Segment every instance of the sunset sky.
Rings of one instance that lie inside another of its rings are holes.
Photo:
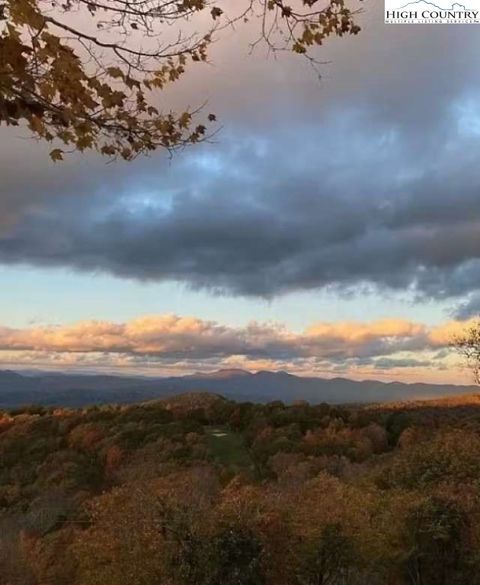
[[[332,41],[320,52],[322,79],[299,57],[284,55],[273,61],[260,47],[250,56],[249,45],[255,38],[255,24],[225,33],[212,50],[212,65],[197,65],[163,97],[164,103],[196,106],[208,99],[208,111],[216,112],[221,128],[212,143],[188,148],[172,157],[160,153],[128,163],[106,161],[95,155],[70,154],[63,163],[51,163],[48,148],[17,129],[0,130],[0,367],[105,371],[162,375],[229,368],[286,370],[304,375],[468,383],[472,380],[448,346],[453,334],[462,330],[480,309],[480,38],[474,26],[383,25],[383,3],[365,1],[359,36]]]

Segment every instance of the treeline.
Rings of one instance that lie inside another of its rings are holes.
[[[231,402],[211,395],[191,396],[164,402],[132,406],[107,406],[79,410],[27,408],[0,414],[0,584],[7,585],[453,585],[480,583],[480,411],[476,405],[465,407],[345,408],[299,403],[288,407],[278,401],[265,405]]]

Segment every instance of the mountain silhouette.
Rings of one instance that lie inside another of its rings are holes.
[[[302,377],[283,372],[262,371],[254,373],[243,370],[221,370],[207,374],[196,374],[180,377],[153,378],[106,375],[87,375],[60,373],[41,373],[24,375],[9,371],[0,371],[0,408],[13,408],[29,404],[76,407],[96,404],[141,402],[191,392],[206,392],[219,394],[227,398],[240,401],[265,402],[280,400],[288,404],[302,399],[314,403],[328,402],[336,404],[381,402],[439,398],[477,392],[478,388],[473,386],[424,384],[407,384],[399,382],[386,383],[373,380],[365,381],[355,381],[344,378],[329,379],[312,377]]]

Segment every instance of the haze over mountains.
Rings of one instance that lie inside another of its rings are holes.
[[[341,378],[328,379],[311,377],[301,377],[282,372],[261,371],[256,373],[240,370],[221,370],[207,374],[200,373],[181,377],[147,378],[106,375],[86,375],[62,373],[21,373],[10,371],[0,371],[0,408],[13,408],[27,404],[54,405],[74,407],[96,404],[139,402],[187,392],[213,392],[238,401],[266,402],[280,400],[288,404],[298,400],[306,400],[312,403],[328,402],[333,404],[382,402],[440,398],[447,396],[457,396],[478,391],[477,386],[424,384],[420,383],[408,384],[397,382],[387,383],[376,381],[357,381]]]

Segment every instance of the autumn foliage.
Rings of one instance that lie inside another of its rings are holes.
[[[230,402],[214,395],[194,394],[168,401],[134,406],[106,406],[75,410],[32,407],[2,414],[0,429],[0,568],[3,585],[225,585],[476,585],[480,571],[480,432],[477,403],[473,401],[384,407],[344,408],[301,403],[290,406],[277,402],[264,405]]]
[[[323,3],[318,0],[294,0],[290,5],[282,0],[243,0],[235,6],[221,0],[215,3],[204,0],[37,0],[5,0],[0,6],[0,124],[15,125],[26,123],[33,135],[56,145],[49,154],[54,161],[62,160],[65,151],[94,149],[104,155],[128,160],[159,148],[171,150],[204,140],[209,134],[208,126],[215,121],[215,115],[203,112],[201,96],[193,109],[177,111],[162,106],[161,92],[185,73],[191,65],[207,61],[209,47],[225,28],[252,20],[259,23],[258,39],[272,51],[291,50],[316,62],[309,49],[332,35],[355,34],[360,30],[354,22],[354,12],[341,0],[333,0]]]

